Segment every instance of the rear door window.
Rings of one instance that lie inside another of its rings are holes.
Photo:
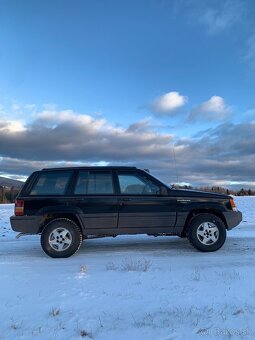
[[[87,195],[114,194],[114,189],[112,175],[111,171],[80,171],[78,177],[74,193],[78,195]]]
[[[45,171],[40,172],[38,177],[30,192],[30,195],[34,196],[39,195],[64,195],[67,188],[67,186],[73,173],[73,171],[65,171],[61,170],[63,171]]]

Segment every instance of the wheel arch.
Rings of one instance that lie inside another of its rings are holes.
[[[202,208],[204,209],[194,209],[190,211],[186,219],[183,232],[186,233],[186,232],[190,225],[191,220],[196,216],[198,215],[205,214],[211,214],[216,216],[221,219],[227,230],[227,223],[224,215],[220,210],[214,209],[206,209]]]
[[[48,223],[56,219],[67,219],[73,221],[79,228],[83,236],[84,236],[83,230],[82,223],[79,217],[79,215],[74,212],[68,211],[69,212],[52,211],[48,211],[50,212],[46,212],[42,215],[44,216],[43,221],[40,227],[40,233],[41,233]]]

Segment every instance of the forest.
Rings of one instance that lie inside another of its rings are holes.
[[[0,186],[0,203],[12,203],[14,202],[17,195],[19,191],[19,189],[15,187],[8,187]]]

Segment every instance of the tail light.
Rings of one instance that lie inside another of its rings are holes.
[[[233,198],[231,198],[230,201],[230,205],[233,211],[238,211],[237,207]]]
[[[15,216],[23,216],[24,214],[24,201],[22,200],[16,200],[15,203]]]

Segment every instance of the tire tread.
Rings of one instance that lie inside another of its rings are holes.
[[[64,217],[59,217],[61,218],[56,218],[48,222],[45,226],[42,231],[42,236],[44,232],[47,229],[51,223],[66,220],[64,221],[68,221],[67,222],[72,224],[74,229],[79,233],[79,244],[75,252],[68,256],[64,256],[67,257],[71,256],[77,253],[80,248],[83,241],[83,238],[81,230],[79,226],[72,220]],[[52,256],[46,251],[45,251],[43,243],[43,238],[41,235],[41,246],[44,251],[48,256],[55,257],[62,257],[60,256]]]
[[[213,214],[207,213],[203,213],[196,215],[190,220],[188,229],[187,230],[187,237],[190,244],[196,249],[203,252],[212,252],[217,250],[221,248],[225,242],[226,236],[226,229],[224,224],[222,220],[217,216]],[[209,218],[209,222],[211,218],[212,219],[217,223],[217,228],[220,224],[221,227],[219,228],[225,228],[222,230],[225,230],[225,234],[223,235],[223,239],[220,245],[217,248],[216,244],[213,244],[214,247],[208,248],[206,248],[201,245],[192,239],[192,231],[193,223],[200,218],[202,218],[203,216],[204,219]]]

